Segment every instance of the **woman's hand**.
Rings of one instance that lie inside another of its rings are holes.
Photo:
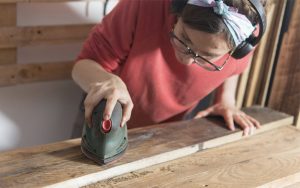
[[[106,106],[103,115],[103,119],[105,120],[109,120],[111,116],[113,110],[118,100],[120,102],[123,108],[123,114],[121,122],[121,126],[125,126],[123,125],[130,119],[132,108],[133,110],[133,103],[130,96],[126,86],[124,82],[118,77],[111,77],[111,78],[101,82],[92,83],[89,88],[88,93],[84,102],[85,110],[85,117],[90,127],[91,123],[91,118],[92,112],[96,105],[103,99],[107,99]]]
[[[241,111],[234,106],[232,106],[220,103],[218,103],[202,111],[198,112],[195,118],[200,118],[205,117],[209,115],[219,115],[223,117],[227,125],[230,130],[235,130],[234,123],[235,121],[243,130],[243,135],[245,136],[253,134],[256,128],[260,128],[260,124],[257,120]]]

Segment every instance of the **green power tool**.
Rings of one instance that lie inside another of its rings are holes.
[[[92,113],[92,127],[90,128],[85,121],[83,128],[81,144],[81,149],[84,154],[89,158],[97,163],[101,165],[108,163],[119,158],[125,151],[127,147],[128,143],[127,127],[126,123],[122,128],[121,126],[122,110],[122,106],[118,101],[114,108],[110,120],[103,120],[103,115],[106,104],[106,100],[102,100],[94,109]]]

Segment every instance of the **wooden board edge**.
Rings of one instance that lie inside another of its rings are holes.
[[[235,133],[221,137],[213,139],[203,143],[203,149],[207,149],[219,146],[236,141],[247,138],[242,136],[242,131],[240,131]],[[258,134],[275,129],[283,126],[287,126],[292,125],[294,119],[291,115],[290,117],[269,123],[268,123],[264,125],[259,129],[256,129],[255,133],[252,135]]]

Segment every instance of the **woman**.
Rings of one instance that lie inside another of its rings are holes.
[[[234,121],[244,130],[244,135],[248,135],[261,126],[258,121],[242,112],[235,107],[235,90],[237,83],[237,75],[244,71],[248,64],[251,54],[237,60],[231,57],[238,45],[249,37],[255,31],[256,15],[248,0],[226,0],[222,1],[206,0],[126,0],[121,0],[118,4],[99,24],[94,27],[84,45],[72,72],[73,79],[88,94],[84,102],[86,121],[91,122],[91,112],[101,99],[107,99],[106,107],[103,118],[106,120],[110,118],[113,108],[118,100],[123,106],[123,116],[121,125],[127,124],[129,128],[180,119],[194,109],[198,102],[218,87],[214,104],[207,109],[199,112],[194,118],[198,118],[210,115],[222,115],[229,129],[234,130]]]

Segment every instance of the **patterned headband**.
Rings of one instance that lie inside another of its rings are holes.
[[[224,0],[188,0],[187,4],[196,5],[196,6],[205,7],[209,7],[213,8],[214,12],[219,15],[223,17],[222,18],[225,24],[229,30],[233,38],[235,45],[236,46],[237,46],[242,42],[246,40],[253,32],[255,28],[250,21],[245,15],[238,13],[238,12],[236,8],[227,6],[223,1]]]

